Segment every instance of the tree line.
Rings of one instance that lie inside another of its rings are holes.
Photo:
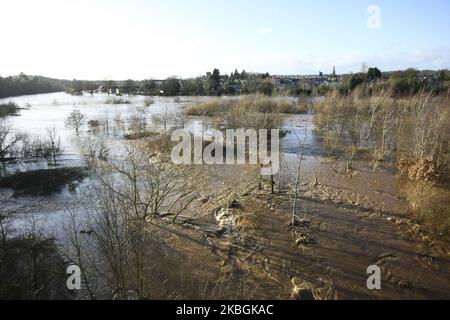
[[[19,76],[0,77],[0,98],[10,97],[15,96],[57,92],[64,91],[70,83],[70,81],[53,79],[39,76],[28,76],[22,73]]]
[[[237,70],[229,74],[221,74],[219,69],[215,69],[211,72],[208,72],[204,75],[195,78],[183,79],[176,77],[172,77],[162,80],[148,79],[141,81],[135,81],[131,79],[123,81],[103,80],[105,81],[87,81],[73,80],[68,91],[73,94],[81,94],[83,91],[92,93],[102,87],[102,91],[116,93],[115,91],[118,87],[121,94],[139,94],[155,96],[157,95],[170,96],[213,96],[262,93],[270,96],[275,90],[274,82],[268,73],[247,73],[244,69],[241,73]]]
[[[376,67],[353,74],[349,74],[338,77],[338,81],[333,83],[323,82],[319,83],[305,79],[295,79],[290,86],[282,86],[278,83],[277,78],[266,73],[256,73],[236,70],[228,74],[222,74],[218,68],[199,77],[184,79],[172,77],[162,80],[149,79],[138,81],[130,79],[124,81],[102,80],[104,81],[60,80],[36,76],[28,76],[22,73],[17,76],[0,78],[0,98],[22,95],[66,91],[77,96],[87,92],[92,94],[101,88],[103,92],[110,92],[116,95],[116,89],[119,89],[120,94],[139,94],[153,96],[212,96],[250,94],[260,94],[269,95],[278,94],[298,96],[303,95],[325,95],[328,91],[337,88],[341,94],[349,94],[357,88],[367,92],[377,91],[389,89],[398,96],[414,95],[423,90],[437,93],[446,92],[450,86],[450,71],[446,70],[436,71],[421,71],[414,69],[408,69],[403,71],[385,72],[381,71]]]
[[[410,68],[402,71],[382,72],[376,67],[350,75],[344,76],[342,80],[338,85],[337,88],[341,94],[349,94],[357,89],[361,92],[365,92],[369,96],[374,92],[379,92],[389,90],[395,96],[412,96],[424,91],[427,92],[432,92],[436,94],[444,93],[448,91],[450,87],[450,71],[446,70],[434,71],[422,71]]]
[[[372,91],[391,90],[396,96],[404,96],[413,95],[423,91],[438,93],[446,92],[450,86],[450,71],[446,70],[434,71],[421,71],[414,69],[409,69],[401,71],[383,72],[375,66],[357,73],[338,76],[334,82],[324,81],[318,82],[308,79],[294,79],[290,85],[281,85],[277,78],[266,73],[254,73],[236,70],[229,74],[221,74],[219,68],[195,78],[183,79],[176,77],[170,77],[164,80],[147,79],[142,81],[125,80],[117,82],[113,81],[91,82],[74,81],[72,86],[76,92],[88,91],[92,93],[97,88],[102,86],[106,92],[119,87],[122,94],[139,94],[155,96],[159,95],[166,96],[212,96],[250,94],[305,96],[324,96],[331,90],[338,89],[341,94],[349,94],[355,90],[366,91],[369,95]]]

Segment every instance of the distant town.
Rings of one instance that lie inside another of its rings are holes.
[[[105,93],[112,95],[195,96],[213,96],[251,94],[258,93],[266,95],[279,94],[298,96],[323,95],[332,90],[337,89],[342,93],[347,93],[365,83],[372,87],[379,85],[388,85],[392,90],[394,94],[401,95],[414,93],[422,89],[430,90],[438,93],[446,90],[450,76],[450,72],[446,70],[423,70],[409,69],[401,71],[382,72],[377,67],[369,67],[357,73],[345,74],[340,74],[333,66],[328,74],[321,71],[314,75],[271,75],[267,73],[259,73],[234,70],[231,74],[221,74],[219,68],[194,78],[170,77],[166,79],[124,80],[117,81],[109,79],[91,81],[83,80],[62,80],[39,76],[33,76],[22,74],[16,76],[0,77],[0,97],[14,96],[65,91],[74,95]]]

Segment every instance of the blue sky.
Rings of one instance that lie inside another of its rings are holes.
[[[0,27],[3,42],[9,49],[0,51],[0,75],[16,74],[20,72],[66,78],[92,79],[159,78],[175,75],[185,77],[199,75],[217,66],[223,72],[232,72],[235,68],[275,74],[314,74],[321,71],[330,73],[334,64],[338,72],[355,72],[360,70],[363,63],[369,66],[377,66],[384,70],[403,69],[408,67],[437,69],[450,68],[450,0],[370,0],[318,0],[314,1],[228,0],[45,0],[0,0]],[[366,9],[375,4],[380,10],[379,29],[370,29],[366,23],[372,16]]]

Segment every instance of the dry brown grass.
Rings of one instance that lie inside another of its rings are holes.
[[[226,99],[215,98],[211,100],[197,104],[193,104],[187,107],[185,111],[186,115],[191,116],[199,116],[212,117],[217,116],[221,114],[227,110],[230,105],[230,100]]]
[[[266,129],[280,129],[283,118],[283,114],[295,114],[308,112],[308,105],[296,103],[288,98],[282,97],[270,97],[262,95],[247,95],[242,96],[237,99],[218,98],[190,106],[185,111],[186,115],[193,116],[216,117],[216,126],[237,129],[241,128]]]
[[[352,144],[350,147],[355,151],[368,151],[372,156],[372,163],[375,168],[382,163],[389,160],[394,160],[404,172],[408,174],[411,179],[437,180],[448,170],[450,163],[450,153],[448,145],[450,138],[450,101],[449,96],[434,96],[428,93],[420,93],[407,99],[397,100],[392,98],[391,92],[385,91],[368,98],[361,98],[356,92],[349,96],[341,96],[334,90],[322,101],[315,105],[315,124],[323,133],[346,139],[350,138]]]
[[[351,149],[353,154],[364,152],[370,155],[370,161],[374,169],[386,162],[390,162],[396,165],[400,173],[407,177],[408,182],[404,192],[414,214],[427,230],[435,234],[450,235],[450,224],[449,193],[440,188],[436,187],[436,182],[448,183],[449,179],[450,159],[450,152],[448,142],[450,138],[450,102],[449,95],[435,96],[429,93],[422,92],[414,96],[401,99],[394,99],[389,91],[380,92],[371,97],[362,97],[357,91],[348,96],[343,96],[334,91],[329,94],[325,99],[315,105],[315,124],[322,132],[324,138],[325,146],[333,150],[347,147]]]
[[[217,98],[198,104],[194,104],[188,107],[185,111],[186,114],[190,116],[201,116],[212,117],[222,115],[232,110],[237,111],[244,111],[254,113],[276,113],[299,114],[308,112],[308,106],[305,104],[299,104],[286,98],[280,97],[270,97],[263,95],[245,95],[247,96],[242,96],[237,99]]]
[[[403,188],[404,193],[414,215],[419,222],[425,229],[433,234],[450,239],[450,208],[448,205],[448,200],[450,196],[449,190],[444,189],[437,186],[432,183],[423,181],[409,181]]]

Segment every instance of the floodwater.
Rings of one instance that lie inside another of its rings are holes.
[[[46,137],[48,128],[55,128],[63,147],[63,154],[57,158],[57,167],[84,167],[85,163],[80,150],[80,139],[91,136],[97,137],[103,133],[88,133],[89,128],[86,124],[77,136],[72,129],[65,127],[65,120],[74,109],[78,110],[85,116],[84,121],[97,120],[110,123],[111,129],[106,138],[113,141],[122,138],[127,123],[133,115],[145,109],[145,118],[150,121],[153,114],[161,114],[165,112],[177,112],[189,103],[203,99],[202,97],[187,98],[128,96],[117,97],[113,95],[101,94],[78,96],[74,96],[64,93],[46,94],[23,96],[4,99],[0,99],[0,104],[11,102],[16,103],[21,109],[17,116],[9,116],[2,121],[14,131],[27,134],[32,137],[37,136]],[[8,211],[14,212],[13,227],[20,232],[26,232],[31,228],[36,228],[47,237],[61,239],[65,237],[62,226],[68,218],[68,209],[79,206],[80,196],[65,187],[61,192],[48,196],[13,198],[8,204]],[[0,169],[3,176],[21,172],[53,168],[55,166],[46,160],[38,160],[5,165]],[[78,186],[79,190],[86,189],[92,181],[88,178]],[[118,99],[130,102],[125,104],[106,103]],[[115,119],[120,118],[123,123],[120,128],[115,127]],[[1,190],[1,196],[10,194],[10,190]],[[153,104],[145,106],[151,98]]]
[[[118,97],[111,95],[101,94],[78,96],[74,96],[64,93],[54,93],[50,94],[43,94],[0,99],[0,104],[9,102],[13,102],[23,108],[17,116],[7,118],[7,123],[14,129],[24,133],[45,136],[48,128],[55,128],[63,144],[65,150],[64,155],[64,166],[76,165],[80,164],[81,159],[73,130],[65,127],[65,120],[74,109],[79,110],[85,117],[85,121],[96,120],[104,121],[107,119],[112,123],[117,116],[126,121],[131,116],[139,111],[139,108],[144,108],[146,104],[146,100],[151,99],[154,103],[145,109],[147,118],[150,118],[152,114],[160,114],[166,110],[173,111],[179,110],[193,99],[187,98],[180,98],[178,101],[173,98],[133,96],[126,96]],[[125,100],[129,102],[128,104],[121,104],[105,103],[108,101],[119,100],[117,99]]]
[[[143,110],[147,121],[151,122],[152,115],[180,112],[186,106],[194,102],[203,101],[209,97],[161,97],[123,96],[117,97],[113,95],[101,94],[74,96],[64,93],[45,94],[14,97],[0,100],[0,104],[12,102],[18,105],[21,109],[17,116],[9,116],[3,121],[15,131],[27,134],[31,136],[46,136],[48,129],[54,128],[61,141],[63,148],[63,154],[57,158],[57,167],[84,167],[85,163],[80,151],[80,139],[91,136],[98,137],[102,135],[111,142],[122,138],[126,125],[132,116]],[[32,227],[37,228],[48,237],[60,239],[65,237],[62,226],[68,218],[68,209],[79,207],[80,195],[64,187],[61,192],[47,196],[14,198],[7,206],[14,214],[14,228],[20,232],[25,232]],[[312,122],[312,115],[294,115],[287,119],[284,129],[288,130],[288,135],[282,139],[283,151],[288,154],[296,154],[299,150],[299,145],[305,138],[305,157],[312,161],[320,153]],[[97,120],[110,123],[111,128],[109,134],[88,132],[90,126],[84,125],[79,135],[74,134],[74,130],[66,127],[65,120],[73,110],[78,110],[85,116],[84,121]],[[1,168],[1,174],[5,176],[20,172],[54,168],[53,163],[43,160],[35,160],[6,165]],[[77,186],[79,190],[87,189],[92,181],[88,178]],[[123,125],[118,129],[114,122],[118,117],[123,121]],[[129,102],[123,104],[107,103],[119,99]],[[186,123],[187,129],[192,130],[194,119]],[[195,119],[195,121],[202,120],[207,131],[208,119]],[[8,194],[8,189],[1,192]],[[149,106],[148,100],[152,102]]]
[[[202,228],[213,230],[218,224],[209,214],[197,218],[198,231],[179,229],[181,237],[174,241],[187,257],[183,264],[187,270],[210,270],[219,273],[245,270],[250,286],[254,285],[255,294],[247,297],[267,299],[290,297],[293,277],[298,284],[303,282],[321,292],[322,298],[360,299],[445,298],[450,296],[450,262],[448,248],[432,241],[426,241],[414,232],[415,226],[408,223],[408,205],[396,188],[396,177],[393,170],[386,168],[374,172],[364,161],[354,161],[349,169],[346,161],[328,158],[313,124],[313,114],[287,116],[282,127],[289,132],[282,140],[284,178],[290,182],[295,178],[299,156],[303,155],[300,178],[301,195],[296,214],[309,223],[294,237],[289,229],[291,199],[289,193],[270,195],[265,191],[256,191],[241,199],[241,206],[231,213],[239,217],[237,224],[241,231],[237,237],[203,237]],[[63,124],[72,110],[79,109],[85,116],[85,120],[113,121],[119,114],[126,124],[130,117],[144,109],[148,122],[153,114],[177,112],[194,101],[209,99],[202,97],[152,97],[153,104],[146,106],[147,96],[120,97],[101,95],[72,96],[63,93],[19,97],[0,100],[0,103],[14,102],[23,108],[18,116],[8,117],[5,121],[15,130],[33,135],[46,135],[47,128],[55,128],[64,146],[64,154],[57,160],[58,167],[76,167],[85,165],[79,146],[79,138]],[[63,225],[71,218],[68,209],[82,211],[89,205],[81,190],[88,190],[92,182],[88,177],[76,187],[76,192],[67,187],[49,196],[11,198],[7,208],[13,215],[14,227],[21,233],[35,227],[47,237],[62,241],[66,237]],[[244,182],[239,180],[240,168],[223,166],[210,177],[212,183],[220,183],[225,195],[236,191]],[[366,268],[373,264],[379,265],[383,273],[383,291],[368,291],[366,285]],[[45,160],[6,166],[2,170],[2,174],[52,168]],[[204,192],[205,207],[222,195],[209,185],[202,181],[199,185],[199,191]],[[125,129],[111,129],[108,140],[121,139]],[[107,104],[107,99],[127,99],[130,104]],[[297,246],[296,240],[305,238],[313,241]],[[79,136],[93,136],[84,127]],[[186,244],[187,235],[197,242]],[[176,288],[180,284],[175,280],[172,285]],[[160,270],[168,270],[163,263]],[[239,252],[234,251],[237,245],[241,248]],[[177,259],[174,264],[181,265]],[[9,190],[0,190],[5,194]],[[192,120],[187,125],[192,127]]]

